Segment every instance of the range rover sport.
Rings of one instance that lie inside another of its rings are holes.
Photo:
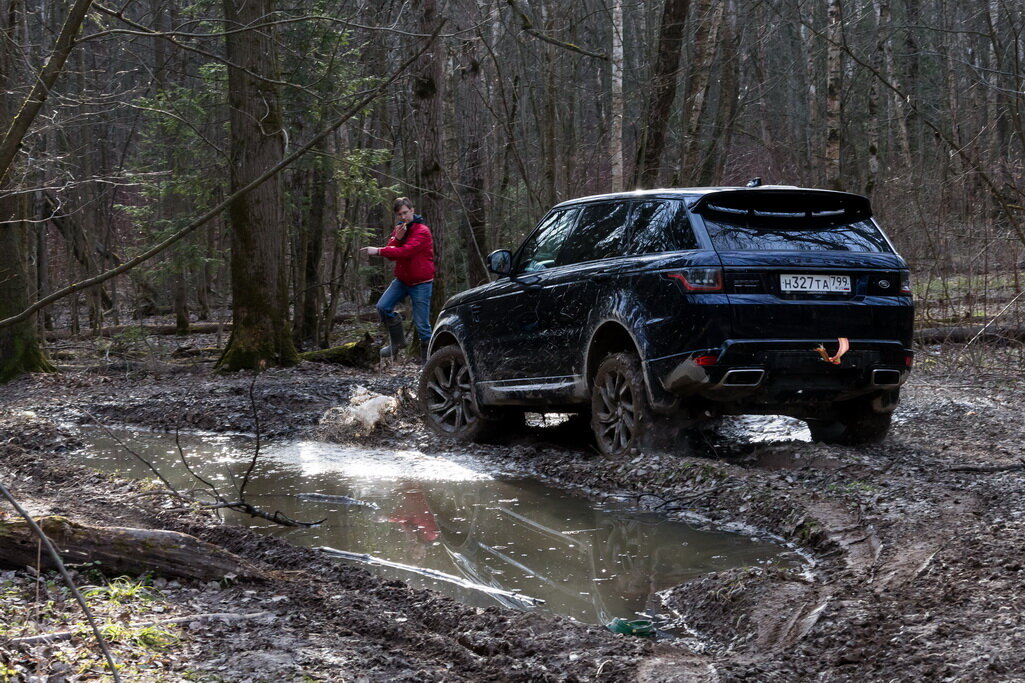
[[[488,268],[498,279],[450,298],[440,313],[420,380],[419,397],[427,426],[437,433],[461,440],[477,440],[508,417],[528,411],[589,413],[598,448],[607,455],[639,451],[668,426],[687,426],[723,414],[782,414],[806,420],[815,440],[853,444],[883,440],[912,364],[913,306],[908,268],[875,220],[866,197],[831,191],[765,185],[757,188],[709,188],[639,191],[574,199],[554,206],[515,252],[500,249],[487,256]]]

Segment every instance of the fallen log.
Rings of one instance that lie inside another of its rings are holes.
[[[333,363],[354,367],[370,368],[378,361],[378,350],[369,334],[364,333],[363,339],[327,349],[300,353],[299,357],[305,361]]]
[[[61,516],[48,516],[37,519],[37,523],[56,547],[65,564],[94,563],[107,575],[152,573],[160,576],[210,581],[232,577],[253,578],[260,576],[260,572],[240,558],[225,550],[187,534],[171,531],[116,527],[101,527],[82,524]],[[51,557],[38,552],[39,539],[24,520],[0,521],[0,566],[19,568],[36,565],[41,558],[43,569],[57,569]]]
[[[964,344],[972,340],[990,344],[1005,344],[1012,341],[1025,342],[1025,327],[1010,325],[977,326],[961,326],[945,328],[927,328],[917,330],[914,334],[914,341],[920,345],[952,343]]]
[[[147,335],[175,335],[179,333],[178,328],[173,324],[166,325],[127,325],[106,327],[99,330],[83,330],[76,334],[72,334],[70,330],[50,331],[46,333],[46,341],[52,341],[71,338],[113,337],[130,332],[141,332]],[[216,332],[230,333],[232,329],[231,323],[189,323],[188,334],[218,333]]]

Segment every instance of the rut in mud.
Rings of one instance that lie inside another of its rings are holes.
[[[473,456],[508,475],[534,477],[600,501],[624,501],[679,519],[756,529],[786,539],[809,552],[816,564],[812,574],[748,567],[707,574],[662,593],[663,609],[680,614],[690,637],[654,643],[555,618],[490,608],[479,610],[350,567],[340,568],[306,550],[177,510],[151,498],[128,499],[135,486],[99,475],[85,476],[62,455],[76,445],[74,437],[52,425],[63,420],[86,421],[83,410],[107,422],[165,428],[177,425],[232,431],[250,431],[245,378],[211,378],[203,374],[167,373],[133,383],[117,376],[78,375],[27,378],[3,387],[3,476],[36,511],[76,514],[111,523],[176,528],[218,542],[278,573],[268,583],[192,592],[188,585],[170,590],[177,600],[169,609],[187,611],[190,600],[240,600],[270,608],[275,624],[250,623],[192,631],[180,650],[205,657],[226,680],[244,680],[256,657],[281,676],[309,675],[430,680],[690,680],[699,675],[708,680],[1002,679],[1024,676],[1021,584],[1025,509],[1021,464],[1025,427],[1018,416],[1024,393],[1017,377],[971,378],[918,374],[906,391],[891,434],[882,444],[854,449],[785,438],[761,442],[747,430],[706,435],[711,449],[700,457],[672,452],[621,460],[595,457],[556,427],[529,431],[499,444],[472,447]],[[316,425],[324,411],[346,402],[358,384],[385,395],[402,395],[410,380],[400,372],[382,375],[302,368],[266,372],[255,387],[265,433],[296,435]],[[415,449],[429,457],[452,451],[423,432],[407,406],[389,424],[354,442],[377,447]],[[26,662],[26,649],[0,645],[6,662]]]

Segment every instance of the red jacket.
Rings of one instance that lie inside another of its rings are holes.
[[[408,286],[425,283],[433,280],[435,273],[433,250],[433,240],[429,227],[421,222],[421,218],[417,215],[409,225],[405,236],[401,241],[396,238],[394,230],[386,246],[381,249],[380,254],[394,262],[394,275],[399,281]]]

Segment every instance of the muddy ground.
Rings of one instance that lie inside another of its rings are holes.
[[[471,450],[500,471],[525,473],[594,498],[626,496],[646,507],[703,523],[742,523],[776,535],[809,553],[815,564],[810,574],[752,568],[712,574],[664,592],[662,610],[679,614],[694,637],[654,641],[614,634],[602,628],[533,613],[467,607],[439,595],[376,578],[359,567],[340,566],[307,549],[219,523],[209,515],[144,492],[144,485],[86,471],[64,457],[76,440],[67,425],[95,420],[165,429],[252,431],[251,385],[263,435],[298,435],[316,430],[324,412],[347,401],[357,385],[404,399],[398,415],[365,439],[433,452],[452,450],[420,429],[410,400],[415,369],[410,364],[369,372],[314,364],[251,375],[217,376],[199,361],[86,369],[24,378],[0,388],[0,479],[33,514],[56,513],[100,524],[175,529],[215,542],[255,564],[263,578],[226,584],[156,580],[152,603],[120,618],[125,622],[230,613],[247,615],[242,619],[196,617],[170,629],[174,642],[160,646],[117,645],[133,680],[286,681],[299,680],[494,681],[537,680],[679,681],[908,680],[1020,680],[1025,678],[1025,525],[1025,419],[1025,386],[1020,375],[915,371],[889,436],[881,445],[855,448],[819,445],[792,439],[764,442],[757,432],[727,423],[678,452],[616,460],[596,457],[573,425],[534,429]],[[10,638],[64,629],[55,616],[67,599],[56,580],[44,585],[25,570],[0,574],[0,680],[93,680],[103,672],[94,644],[83,635],[61,644],[17,643]]]

